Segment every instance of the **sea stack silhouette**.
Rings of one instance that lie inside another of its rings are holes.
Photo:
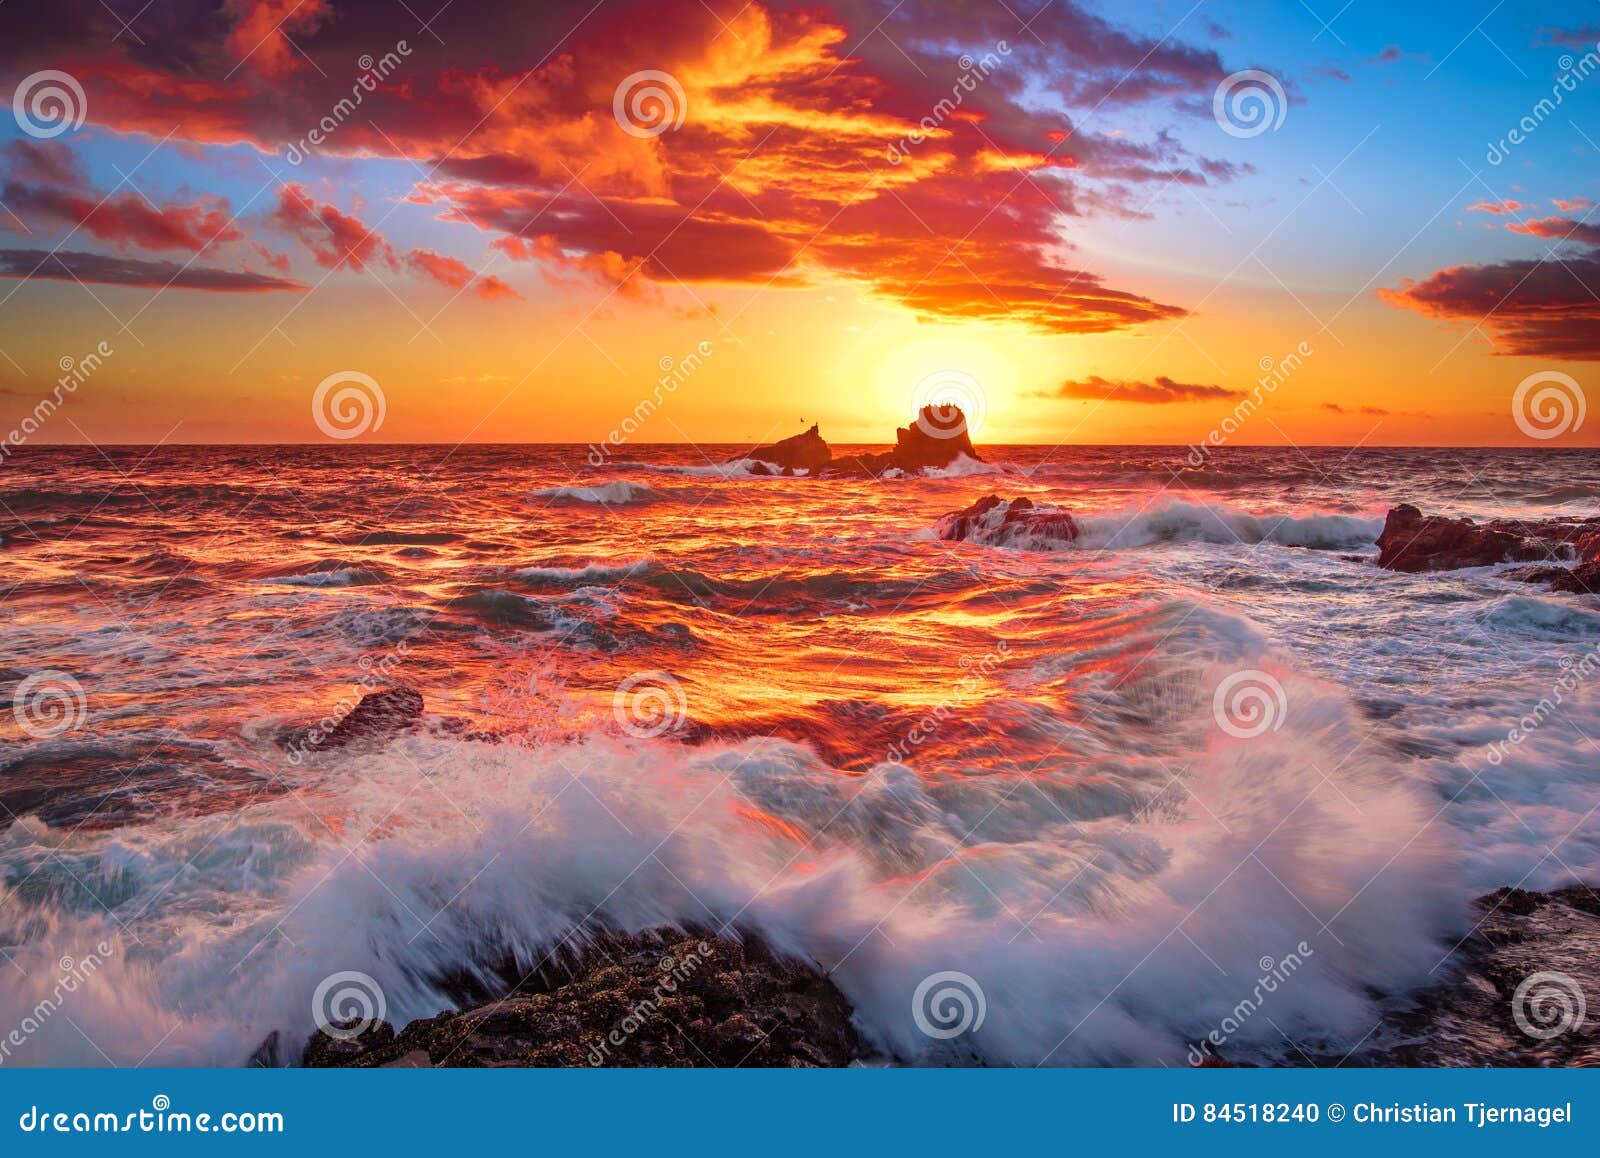
[[[892,477],[891,472],[908,475],[946,468],[963,457],[979,462],[983,461],[971,442],[964,413],[958,406],[924,406],[910,425],[897,429],[894,450],[875,454],[835,456],[815,424],[801,434],[768,445],[758,446],[733,461],[753,460],[752,473],[794,475],[803,473],[816,477],[848,477],[867,478]]]

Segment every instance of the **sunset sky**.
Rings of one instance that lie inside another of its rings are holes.
[[[909,418],[919,381],[964,374],[986,404],[977,442],[1198,443],[1273,364],[1303,345],[1311,352],[1236,435],[1235,443],[1530,445],[1512,417],[1517,384],[1547,370],[1593,387],[1600,338],[1600,6],[1571,3],[1308,3],[907,0],[486,3],[446,0],[10,0],[0,6],[0,132],[0,426],[11,426],[54,389],[65,359],[113,350],[33,439],[38,442],[328,441],[312,419],[312,393],[329,375],[354,370],[380,384],[386,411],[373,441],[593,442],[605,438],[701,342],[709,351],[636,436],[638,441],[765,442],[817,421],[832,441],[882,441]],[[27,104],[48,69],[79,86],[79,127]],[[1270,124],[1233,123],[1218,86],[1243,69],[1268,77],[1244,84]],[[1544,445],[1600,445],[1600,415]],[[663,93],[668,107],[629,103],[629,82]]]

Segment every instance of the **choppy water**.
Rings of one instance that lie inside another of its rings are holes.
[[[23,449],[0,468],[1,692],[23,706],[0,717],[0,1016],[0,1037],[103,941],[110,959],[0,1063],[241,1064],[270,1030],[303,1041],[318,981],[343,969],[375,977],[397,1023],[447,1006],[438,976],[513,955],[530,968],[574,929],[678,923],[749,928],[833,971],[873,1048],[901,1061],[1176,1064],[1252,990],[1268,960],[1304,962],[1229,1039],[1228,1056],[1286,1060],[1348,1050],[1375,1026],[1384,1004],[1444,975],[1477,892],[1600,877],[1600,707],[1582,662],[1600,643],[1600,606],[1480,570],[1418,577],[1378,571],[1372,543],[1390,504],[1472,515],[1596,513],[1600,454],[1544,451],[1222,449],[1202,470],[1163,448],[990,448],[994,468],[892,482],[759,478],[713,466],[734,448],[627,447],[631,462],[591,468],[581,447]],[[936,540],[937,519],[992,491],[1067,507],[1086,531],[1080,543],[1034,552]],[[372,750],[296,745],[305,727],[392,678],[424,692],[431,727]],[[942,970],[964,973],[985,999],[982,1025],[953,1039],[927,1035],[912,1008],[919,981]],[[1507,731],[1561,685],[1559,709],[1509,747]]]

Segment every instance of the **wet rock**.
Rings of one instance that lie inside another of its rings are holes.
[[[1577,593],[1600,594],[1600,560],[1590,560],[1578,564],[1569,570],[1565,570],[1551,579],[1551,587],[1552,591]]]
[[[1401,572],[1423,572],[1492,565],[1505,562],[1543,560],[1550,558],[1550,550],[1538,542],[1494,525],[1479,525],[1469,518],[1454,519],[1441,516],[1424,516],[1416,506],[1402,504],[1389,511],[1377,542],[1379,549],[1378,566]]]
[[[1553,591],[1600,594],[1600,519],[1494,520],[1480,525],[1469,519],[1425,515],[1408,503],[1390,510],[1379,538],[1379,566],[1402,572],[1423,572],[1531,561],[1540,565],[1508,569],[1504,577],[1527,582],[1549,582]],[[1564,560],[1577,558],[1576,566],[1566,566]]]
[[[506,996],[413,1022],[398,1034],[384,1022],[345,1042],[314,1034],[301,1057],[306,1066],[584,1066],[801,1067],[846,1065],[857,1055],[859,1044],[848,1004],[833,983],[811,964],[777,957],[760,942],[663,930],[634,936],[610,934],[518,981]],[[477,983],[458,978],[469,989]]]
[[[976,542],[993,546],[1019,546],[1047,547],[1052,543],[1071,542],[1078,538],[1080,529],[1070,513],[1054,507],[1038,505],[1024,495],[1008,501],[992,493],[964,510],[942,517],[936,528],[937,537],[943,540]]]
[[[340,748],[357,741],[383,742],[407,730],[419,722],[425,708],[422,694],[411,687],[397,686],[386,690],[369,693],[320,740],[321,748]]]
[[[1419,995],[1414,1006],[1396,1015],[1348,1064],[1382,1066],[1600,1066],[1600,953],[1600,891],[1580,883],[1543,894],[1506,887],[1477,900],[1477,927],[1440,971],[1446,978],[1440,985]]]

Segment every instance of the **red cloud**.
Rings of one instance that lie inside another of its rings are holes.
[[[78,228],[95,237],[121,247],[132,245],[148,249],[179,249],[197,253],[212,245],[239,239],[243,233],[232,224],[226,209],[207,204],[154,206],[135,192],[106,197],[55,188],[9,183],[0,192],[0,197],[18,217],[26,221]]]
[[[225,41],[226,50],[233,56],[236,66],[243,65],[266,77],[280,77],[303,66],[301,51],[291,39],[291,35],[303,35],[314,31],[329,13],[325,0],[227,0],[223,7],[234,23]]]
[[[1556,198],[1553,202],[1557,209],[1563,212],[1582,212],[1590,208],[1593,203],[1588,199],[1581,196],[1568,199]]]
[[[1510,199],[1496,202],[1482,201],[1466,207],[1468,212],[1484,212],[1496,215],[1506,215],[1518,212],[1527,207],[1523,203]]]
[[[393,248],[388,241],[354,217],[343,213],[332,205],[317,203],[302,185],[285,185],[280,189],[278,205],[270,217],[273,223],[302,242],[320,266],[331,270],[346,265],[363,272],[371,262],[380,261],[397,270],[398,264]]]
[[[476,278],[470,267],[458,259],[423,249],[413,249],[405,258],[406,265],[415,271],[450,288],[461,289],[472,283],[473,292],[486,300],[521,297],[508,284],[493,276]]]

